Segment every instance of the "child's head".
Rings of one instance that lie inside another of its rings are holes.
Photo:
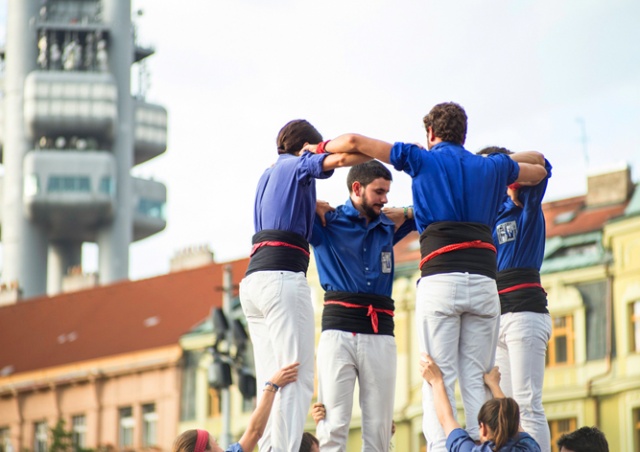
[[[172,452],[223,452],[222,449],[210,435],[207,431],[198,429],[192,429],[184,432],[176,438],[173,445]]]
[[[485,402],[478,414],[478,421],[480,425],[480,435],[482,441],[491,440],[496,444],[495,450],[499,450],[509,439],[515,437],[519,430],[520,419],[519,406],[512,398],[496,398]]]

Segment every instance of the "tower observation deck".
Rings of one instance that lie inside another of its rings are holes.
[[[131,168],[166,152],[167,112],[163,107],[146,102],[143,95],[132,95],[131,67],[153,54],[153,50],[136,44],[130,0],[22,0],[9,2],[6,44],[1,85],[0,112],[0,160],[4,166],[4,175],[0,176],[0,237],[3,245],[2,282],[17,290],[23,298],[62,291],[62,280],[68,269],[82,267],[82,242],[93,242],[98,244],[98,280],[103,284],[128,278],[129,246],[132,241],[145,238],[165,229],[166,187],[159,182],[132,177]]]

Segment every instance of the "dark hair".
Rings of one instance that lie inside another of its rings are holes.
[[[489,146],[481,150],[476,153],[478,155],[488,155],[497,153],[502,154],[510,155],[514,153],[513,152],[503,147],[493,146]]]
[[[506,444],[508,440],[516,436],[519,430],[520,416],[518,404],[511,398],[496,398],[485,402],[478,414],[478,422],[484,424],[490,428],[493,433],[492,439],[495,444],[494,451],[497,451]]]
[[[381,178],[392,182],[392,175],[388,168],[378,161],[376,160],[372,160],[365,163],[354,165],[350,170],[347,177],[347,185],[350,193],[352,190],[352,186],[355,181],[359,181],[362,186],[366,186],[376,179]]]
[[[310,452],[312,448],[313,445],[318,445],[319,447],[319,442],[317,438],[312,434],[308,432],[304,432],[303,434],[301,443],[299,451],[302,452]]]
[[[277,138],[277,144],[278,154],[283,154],[287,153],[294,154],[298,152],[304,147],[305,143],[314,144],[320,143],[323,139],[321,134],[308,121],[300,119],[289,121],[279,132]]]
[[[558,447],[560,448],[564,447],[575,452],[608,452],[609,450],[608,443],[603,432],[596,427],[592,427],[584,426],[570,433],[562,435],[557,442]]]
[[[425,129],[432,128],[434,135],[444,141],[464,145],[466,137],[467,127],[467,117],[463,108],[458,104],[451,102],[441,103],[433,107],[429,113],[423,119]]]

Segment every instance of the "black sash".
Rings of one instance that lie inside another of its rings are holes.
[[[496,275],[496,253],[492,250],[480,248],[467,248],[441,254],[427,261],[421,268],[423,277],[436,274],[459,272],[483,275],[495,279]],[[423,259],[431,253],[449,245],[458,244],[477,240],[493,246],[493,240],[490,227],[480,223],[444,221],[432,223],[421,233],[420,240],[421,255]]]
[[[286,231],[274,230],[263,230],[253,235],[252,242],[254,246],[247,271],[245,276],[258,271],[270,271],[279,270],[295,272],[302,272],[306,274],[309,263],[309,245],[306,239],[298,234]],[[274,245],[259,246],[264,242],[283,242],[292,246],[272,246]]]
[[[338,304],[325,304],[322,317],[322,331],[329,330],[337,330],[355,333],[386,335],[394,336],[394,321],[392,316],[382,312],[376,312],[378,323],[378,333],[374,331],[372,324],[372,317],[368,315],[369,306],[378,309],[390,311],[395,310],[393,298],[372,294],[353,293],[337,291],[327,291],[324,297],[325,303],[333,301],[361,306],[363,307],[348,307]]]
[[[546,294],[542,287],[525,287],[499,295],[501,304],[501,313],[516,312],[548,313]],[[515,268],[498,272],[496,280],[499,292],[521,284],[532,283],[540,284],[540,275],[538,270],[533,268]]]

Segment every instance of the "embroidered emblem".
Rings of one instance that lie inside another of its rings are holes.
[[[499,244],[503,244],[507,242],[514,241],[517,235],[517,227],[515,221],[507,221],[509,222],[502,223],[496,226],[496,231],[498,239]]]

